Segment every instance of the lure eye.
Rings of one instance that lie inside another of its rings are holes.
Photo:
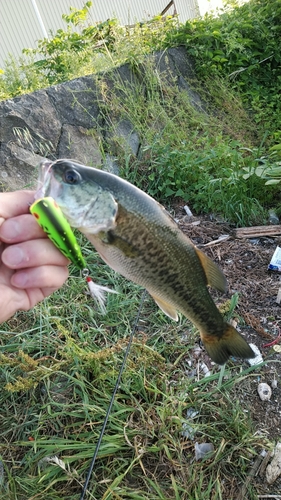
[[[64,175],[65,182],[68,184],[76,184],[80,182],[81,178],[80,174],[75,170],[73,169],[69,170],[67,170]]]

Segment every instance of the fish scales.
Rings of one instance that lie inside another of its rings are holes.
[[[210,285],[222,291],[226,290],[226,282],[224,276],[215,263],[193,245],[189,238],[182,232],[164,208],[147,194],[126,181],[112,174],[78,164],[70,160],[57,160],[56,162],[43,164],[41,173],[41,187],[36,197],[50,196],[55,199],[71,226],[75,227],[85,234],[108,265],[128,279],[146,288],[161,309],[173,319],[177,319],[177,311],[181,312],[197,326],[207,351],[214,361],[221,364],[225,362],[231,354],[245,359],[256,356],[244,339],[232,326],[225,322],[206,287]]]
[[[111,263],[117,271],[122,272],[128,278],[147,288],[150,293],[169,301],[180,311],[195,323],[203,317],[207,329],[216,322],[217,331],[222,333],[223,321],[209,294],[205,289],[207,283],[205,274],[195,253],[190,251],[186,244],[186,237],[182,242],[182,234],[177,227],[170,228],[157,225],[152,226],[150,232],[145,232],[146,227],[142,227],[141,216],[126,213],[126,225],[124,229],[121,221],[119,225],[117,215],[117,225],[115,229],[110,231],[112,236],[109,240],[103,235],[89,235],[88,237],[105,260]],[[119,236],[121,242],[126,241],[127,248],[131,250],[131,258],[128,263],[126,252],[123,251],[125,245],[120,245],[118,241]],[[174,243],[176,234],[179,237],[176,244]],[[203,313],[208,305],[208,314]],[[176,293],[176,297],[173,301],[171,297]],[[170,268],[171,258],[174,266]],[[209,314],[212,307],[212,315]],[[202,283],[202,287],[197,286]]]

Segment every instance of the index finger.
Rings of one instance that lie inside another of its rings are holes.
[[[34,201],[34,197],[35,191],[22,190],[13,192],[5,193],[0,193],[0,226],[5,219],[9,218],[23,214],[29,213],[29,208],[30,204]]]

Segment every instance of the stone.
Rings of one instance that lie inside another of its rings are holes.
[[[74,159],[88,166],[100,167],[102,161],[102,156],[100,152],[99,144],[90,131],[80,126],[76,127],[72,125],[66,124],[62,127],[62,132],[58,148],[58,158],[65,158]]]
[[[56,109],[51,102],[45,90],[40,90],[30,94],[23,95],[19,97],[0,102],[0,143],[5,143],[16,141],[15,128],[18,128],[22,130],[26,129],[30,132],[31,142],[24,145],[25,149],[33,149],[38,142],[48,142],[48,149],[50,149],[49,145],[51,144],[54,153],[61,131],[61,124]],[[34,144],[32,140],[34,138]]]
[[[257,390],[260,398],[262,401],[266,401],[270,400],[272,393],[272,391],[270,387],[267,383],[260,383],[258,386]]]
[[[100,112],[98,102],[98,94],[99,92],[96,85],[94,75],[72,80],[68,82],[50,87],[46,91],[60,117],[62,123],[76,126],[80,126],[89,129],[96,127]]]
[[[116,158],[108,154],[106,154],[105,157],[105,159],[102,166],[102,170],[104,170],[108,172],[118,176],[120,172],[119,166],[117,162]]]
[[[114,142],[118,139],[125,149],[126,150],[131,153],[135,156],[137,156],[140,146],[140,141],[139,137],[137,133],[134,129],[132,123],[128,120],[123,119],[116,123],[114,128],[114,132],[110,131],[109,134],[107,131],[105,136],[109,144],[113,143],[111,147],[113,150],[115,149]]]
[[[10,144],[8,145],[3,145],[0,149],[0,191],[5,191],[7,190],[12,191],[20,189],[35,189],[37,185],[38,171],[37,167],[44,158],[20,147],[15,144]]]
[[[112,113],[108,112],[108,101],[115,95],[122,99],[125,97],[127,88],[134,92],[137,100],[141,92],[144,98],[149,95],[151,82],[150,73],[154,72],[156,79],[156,87],[159,76],[159,92],[171,85],[177,84],[179,89],[188,93],[191,105],[201,112],[205,108],[196,89],[196,79],[193,62],[188,56],[184,47],[177,47],[148,56],[149,65],[141,64],[136,67],[126,64],[105,73],[85,76],[29,94],[0,102],[0,190],[12,190],[34,186],[37,175],[37,166],[42,159],[46,158],[52,161],[64,157],[70,158],[91,166],[99,166],[103,163],[103,168],[116,172],[120,172],[115,158],[120,146],[125,150],[125,154],[138,156],[141,148],[141,140],[130,119],[130,115],[122,116],[118,108]],[[162,123],[153,125],[161,131]],[[102,143],[102,153],[99,147]]]
[[[273,484],[276,480],[281,474],[281,442],[280,442],[276,444],[276,447],[274,451],[274,455],[272,460],[270,464],[267,466],[266,471],[266,479],[268,484]]]

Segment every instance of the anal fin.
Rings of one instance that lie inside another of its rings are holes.
[[[178,316],[177,312],[175,308],[167,302],[160,298],[156,296],[151,294],[154,300],[159,307],[167,316],[176,321],[178,321]]]

